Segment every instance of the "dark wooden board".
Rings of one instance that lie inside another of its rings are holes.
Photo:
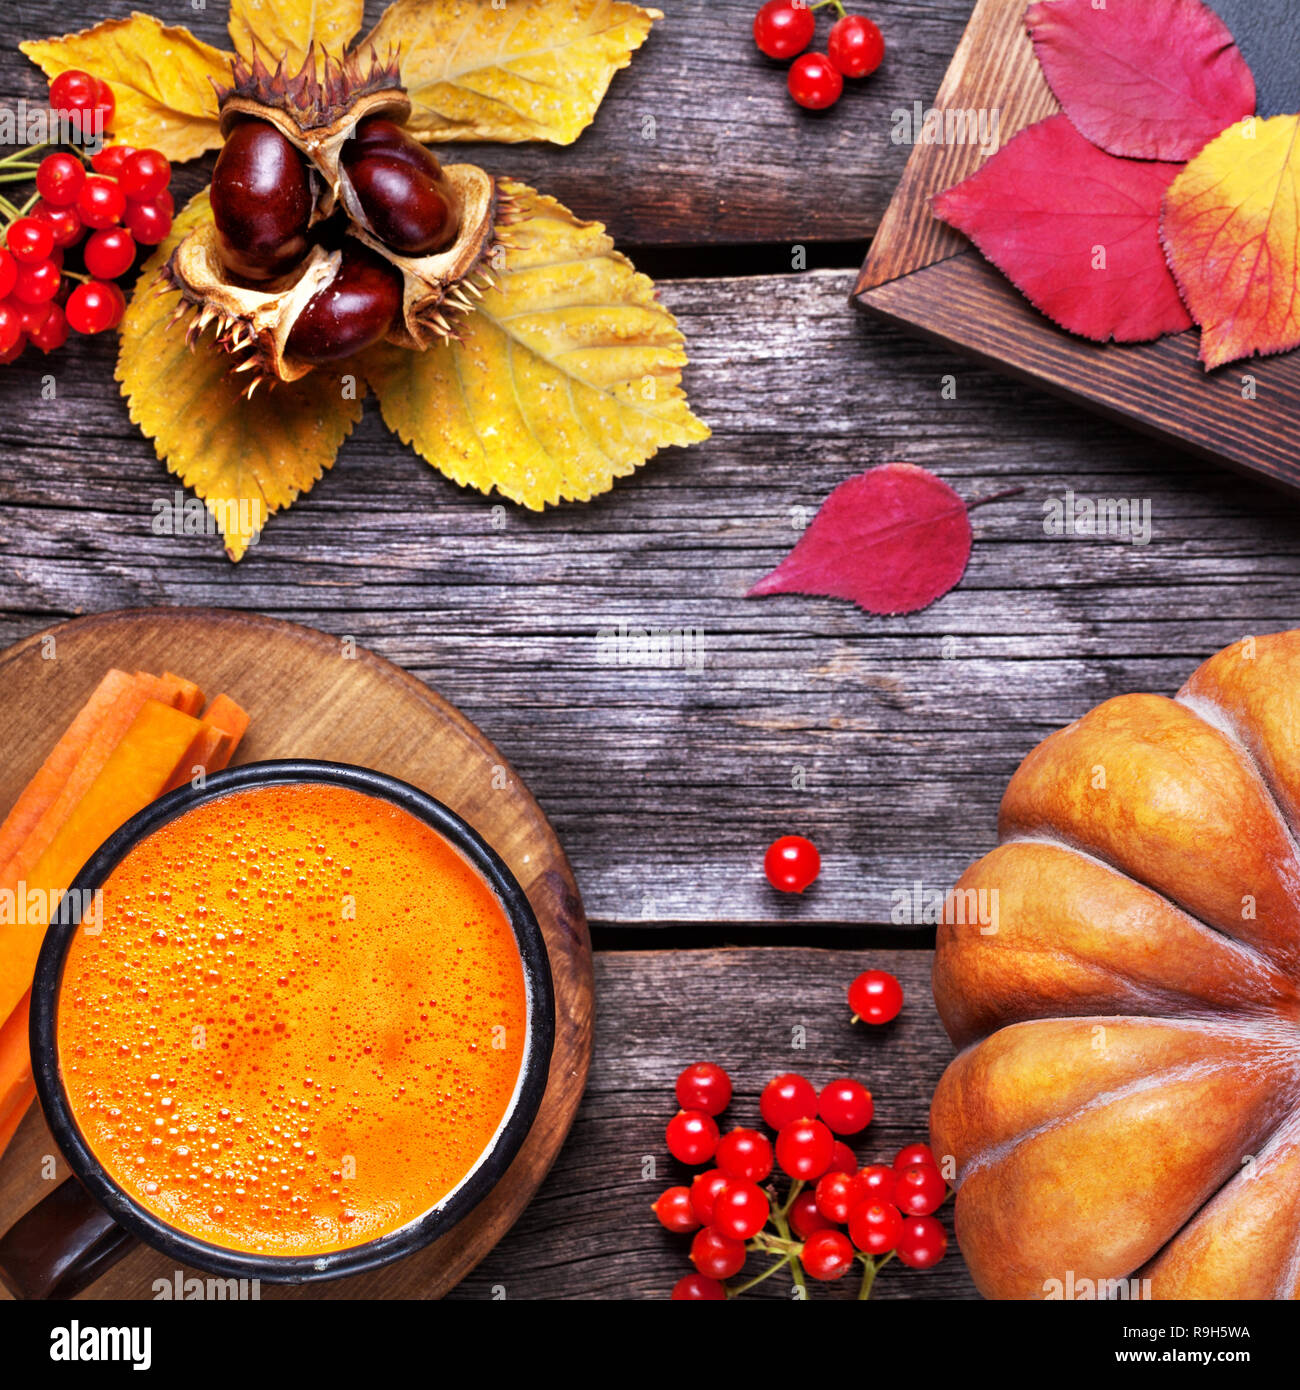
[[[899,188],[868,254],[854,294],[860,306],[1120,419],[1163,440],[1292,488],[1300,484],[1300,352],[1232,363],[1208,375],[1197,360],[1199,330],[1137,346],[1097,345],[1061,331],[1037,311],[960,236],[931,216],[930,197],[975,172],[983,159],[978,144],[916,145]],[[1035,57],[1023,23],[1025,0],[979,0],[934,104],[939,109],[999,110],[1002,144],[1021,129],[1059,110]],[[1228,5],[1249,40],[1254,60],[1269,63],[1262,110],[1292,97],[1297,81],[1290,46],[1269,52],[1270,28],[1240,6]],[[1266,0],[1258,7],[1278,23],[1292,12],[1287,0]]]
[[[865,241],[874,230],[904,167],[906,150],[890,140],[891,110],[935,89],[962,29],[966,0],[874,0],[870,8],[891,46],[885,66],[871,80],[854,84],[833,112],[804,113],[788,98],[785,66],[766,61],[753,44],[750,28],[760,0],[657,0],[665,16],[627,69],[617,75],[594,123],[572,147],[460,145],[456,154],[534,184],[585,216],[604,221],[617,240],[630,245],[773,244],[787,266],[796,243]],[[14,47],[21,38],[59,34],[140,9],[189,28],[208,42],[227,50],[226,0],[74,0],[8,0],[0,17],[0,87],[9,102],[42,96],[42,76]],[[373,22],[384,9],[383,0],[367,0],[367,20]],[[826,197],[824,170],[834,170],[835,196]],[[823,13],[818,36],[823,49],[830,21]],[[197,171],[181,185],[188,191],[200,183]]]
[[[42,760],[55,730],[65,728],[107,668],[176,670],[212,694],[224,690],[248,710],[252,722],[235,762],[293,757],[352,762],[405,779],[440,799],[470,822],[506,861],[529,897],[545,936],[556,993],[556,1037],[546,1095],[523,1147],[498,1185],[468,1216],[432,1245],[403,1261],[353,1278],[291,1291],[290,1297],[438,1297],[452,1287],[494,1244],[524,1209],[564,1142],[583,1089],[592,1048],[592,964],[582,903],[558,839],[518,775],[476,727],[422,683],[360,647],[353,653],[322,633],[252,615],[175,609],[99,615],[51,629],[0,654],[0,739],[14,753],[0,768],[0,806],[9,807]],[[44,1160],[57,1149],[34,1107],[0,1168],[0,1230],[49,1192],[53,1178]],[[86,1297],[147,1296],[154,1279],[172,1276],[175,1261],[142,1245],[88,1288]]]
[[[1300,510],[1291,502],[849,311],[850,274],[819,274],[663,284],[662,298],[681,318],[693,359],[686,383],[715,437],[700,448],[665,453],[595,503],[530,514],[457,489],[387,435],[372,407],[333,470],[235,567],[211,537],[152,537],[149,507],[174,486],[112,392],[107,344],[83,342],[57,361],[58,401],[41,401],[39,365],[8,368],[9,411],[0,417],[0,639],[13,640],[70,613],[160,602],[261,610],[355,637],[437,687],[495,740],[533,788],[565,842],[592,918],[615,925],[698,922],[704,941],[722,924],[889,923],[892,893],[916,880],[944,887],[993,842],[997,804],[1007,779],[1032,744],[1102,699],[1129,689],[1175,690],[1200,659],[1248,631],[1279,630],[1300,620]],[[930,466],[972,500],[1020,484],[1025,493],[973,512],[975,551],[963,582],[930,610],[884,620],[827,599],[742,597],[798,536],[793,524],[851,472],[899,457]],[[1071,489],[1081,495],[1149,501],[1153,532],[1149,545],[1044,535],[1043,505]],[[704,630],[701,670],[602,665],[597,630],[618,623]],[[761,848],[778,832],[803,829],[824,849],[823,879],[802,899],[778,898],[760,877]],[[791,788],[795,767],[806,769],[807,791]]]

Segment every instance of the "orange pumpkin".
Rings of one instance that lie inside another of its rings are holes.
[[[1239,641],[1199,667],[1175,700],[1139,693],[1110,700],[1042,742],[1017,769],[1001,804],[998,847],[966,871],[950,898],[938,936],[933,985],[940,1015],[959,1052],[940,1082],[930,1112],[934,1150],[955,1160],[956,1226],[960,1246],[981,1292],[995,1298],[1114,1296],[1263,1299],[1300,1297],[1300,671],[1300,631]]]

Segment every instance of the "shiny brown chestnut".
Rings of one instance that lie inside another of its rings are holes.
[[[441,166],[433,151],[413,138],[396,122],[381,116],[366,117],[358,123],[354,136],[343,147],[341,158],[345,168],[363,156],[382,155],[398,159],[426,172],[434,179],[441,178]]]
[[[454,239],[457,224],[449,191],[441,183],[403,161],[389,156],[371,155],[358,160],[347,170],[354,190],[371,229],[384,245],[401,254],[412,256],[426,255],[441,249]]]
[[[403,278],[390,263],[350,238],[343,245],[341,263],[335,278],[308,301],[291,328],[285,347],[288,357],[313,366],[343,360],[384,339],[402,306]]]
[[[307,163],[290,141],[272,124],[251,117],[238,122],[230,132],[214,168],[210,197],[222,258],[228,270],[247,281],[266,281],[284,274],[299,263],[308,250],[307,233],[314,205]]]

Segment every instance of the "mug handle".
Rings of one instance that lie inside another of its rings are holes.
[[[75,1178],[68,1178],[26,1213],[0,1239],[0,1280],[18,1300],[68,1299],[81,1292],[137,1244],[137,1238],[120,1227]]]

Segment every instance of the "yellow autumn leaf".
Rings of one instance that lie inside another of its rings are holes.
[[[244,383],[232,377],[230,356],[214,344],[211,329],[190,350],[183,323],[172,322],[180,298],[176,291],[160,292],[154,277],[180,239],[211,214],[205,193],[196,196],[177,219],[171,235],[144,267],[122,325],[117,375],[133,420],[152,441],[161,460],[206,503],[224,537],[229,558],[238,561],[257,537],[268,516],[290,505],[318,481],[361,416],[363,388],[346,394],[341,379],[318,370],[295,384],[279,384],[247,400],[240,394]]]
[[[228,28],[238,54],[250,61],[259,54],[272,68],[282,57],[289,72],[299,70],[312,41],[336,57],[358,33],[363,22],[364,0],[231,0]]]
[[[167,26],[151,16],[136,12],[126,19],[105,21],[86,31],[57,38],[23,42],[19,48],[51,78],[68,69],[85,69],[111,84],[118,108],[112,131],[115,141],[158,149],[174,162],[186,161],[222,144],[217,123],[218,105],[211,79],[229,84],[231,56],[197,39],[186,28]]]
[[[383,55],[391,45],[400,47],[402,77],[414,105],[409,125],[421,138],[440,142],[474,140],[509,142],[546,140],[559,144],[571,144],[592,120],[615,72],[629,64],[632,52],[641,46],[661,12],[618,0],[513,0],[497,9],[489,0],[395,0],[365,41]]]
[[[663,447],[703,441],[710,430],[691,413],[679,379],[687,357],[675,318],[656,300],[653,283],[616,250],[600,224],[580,221],[558,202],[518,183],[501,182],[520,215],[506,230],[512,244],[492,288],[458,325],[460,339],[418,353],[382,346],[361,360],[388,427],[455,482],[489,492],[492,488],[534,510],[561,500],[589,500],[635,469]]]

